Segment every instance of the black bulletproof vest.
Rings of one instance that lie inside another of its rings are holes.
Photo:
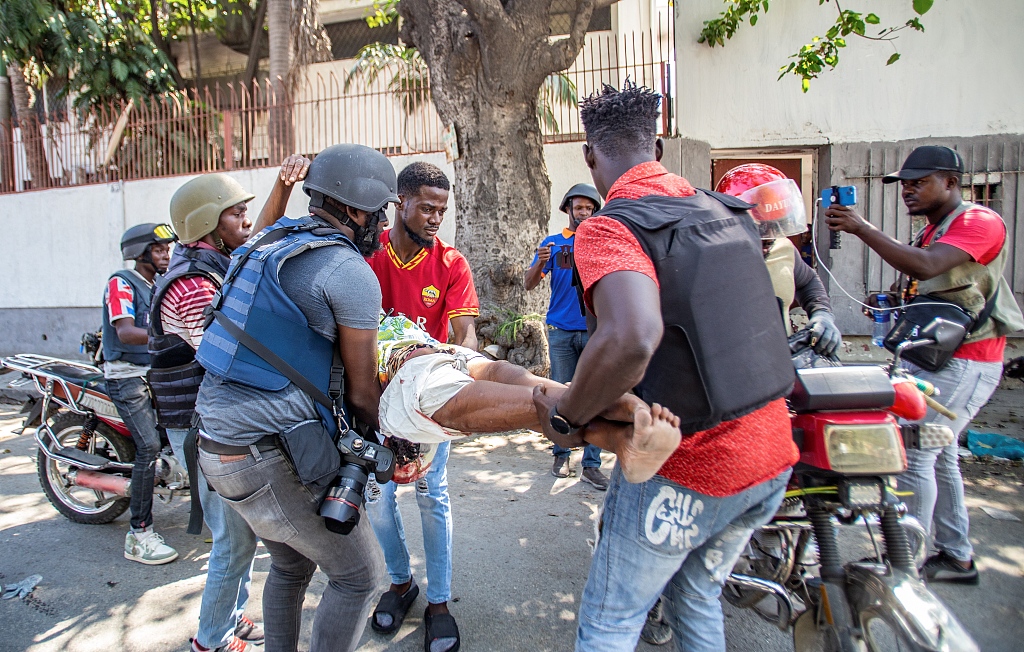
[[[200,384],[205,373],[204,369],[195,359],[195,351],[189,343],[177,335],[164,333],[160,312],[162,302],[171,283],[180,278],[192,276],[201,276],[210,280],[219,289],[231,259],[218,252],[204,248],[177,246],[166,274],[160,279],[155,287],[151,310],[151,323],[149,331],[149,350],[151,361],[149,380],[155,402],[159,425],[168,428],[190,428]]]
[[[653,262],[659,282],[664,335],[635,391],[645,402],[663,404],[680,417],[683,434],[705,430],[751,412],[788,393],[795,379],[785,332],[767,269],[764,263],[758,231],[748,212],[750,205],[728,195],[703,191],[686,198],[651,196],[637,200],[615,199],[598,212],[627,226]]]

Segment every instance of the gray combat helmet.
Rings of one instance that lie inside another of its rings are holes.
[[[589,199],[595,203],[595,213],[601,208],[602,204],[600,195],[594,185],[582,183],[573,186],[567,191],[560,204],[559,209],[563,212],[568,213],[569,206],[572,198],[577,197],[583,197]]]
[[[388,158],[378,151],[362,145],[350,144],[338,144],[326,148],[317,155],[310,166],[303,184],[303,191],[312,198],[311,205],[317,205],[318,198],[312,193],[317,193],[331,198],[344,205],[372,213],[381,209],[388,203],[398,203],[396,171]]]
[[[120,244],[123,260],[134,260],[143,256],[150,244],[175,242],[177,238],[170,226],[166,224],[146,223],[131,227],[124,232]]]

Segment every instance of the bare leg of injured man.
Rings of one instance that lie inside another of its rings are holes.
[[[567,389],[564,385],[532,374],[520,367],[503,361],[491,361],[473,351],[450,345],[433,346],[422,343],[401,350],[389,349],[385,354],[399,356],[386,365],[396,372],[389,379],[382,373],[382,383],[386,383],[380,405],[380,421],[383,434],[417,443],[438,443],[474,434],[500,432],[525,428],[540,431],[541,419],[548,420],[548,414],[540,415],[533,399],[534,391],[543,392],[555,398]],[[623,474],[629,482],[645,482],[656,473],[680,443],[679,418],[660,405],[649,406],[637,397],[626,394],[597,419],[557,443],[566,447],[590,443],[616,454]]]

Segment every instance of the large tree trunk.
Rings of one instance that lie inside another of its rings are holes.
[[[455,162],[456,245],[469,260],[482,303],[517,313],[542,312],[547,302],[543,292],[526,293],[522,275],[530,263],[536,246],[547,232],[550,207],[550,184],[543,155],[543,142],[537,115],[537,95],[547,75],[570,66],[580,48],[594,4],[593,0],[579,0],[571,35],[554,43],[549,42],[549,0],[521,0],[504,3],[494,0],[402,0],[398,7],[403,19],[401,36],[405,42],[417,48],[429,66],[432,98],[444,123],[454,124],[461,157]]]
[[[29,93],[22,69],[15,61],[9,64],[9,76],[21,138],[26,153],[26,157],[33,188],[44,188],[50,185],[49,170],[45,153],[45,145],[38,120],[29,103]]]
[[[271,164],[278,164],[283,157],[294,152],[294,136],[291,122],[290,99],[287,87],[287,82],[292,58],[290,33],[291,15],[291,6],[289,0],[267,0],[267,15],[270,65],[269,69],[270,79],[273,90],[270,98],[271,106],[270,120]]]

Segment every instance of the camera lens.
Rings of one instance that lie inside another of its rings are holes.
[[[344,463],[340,468],[338,477],[328,490],[320,506],[319,513],[325,520],[325,525],[329,531],[341,534],[349,534],[359,521],[359,510],[363,501],[363,494],[368,477],[366,470],[357,464],[351,463]]]

